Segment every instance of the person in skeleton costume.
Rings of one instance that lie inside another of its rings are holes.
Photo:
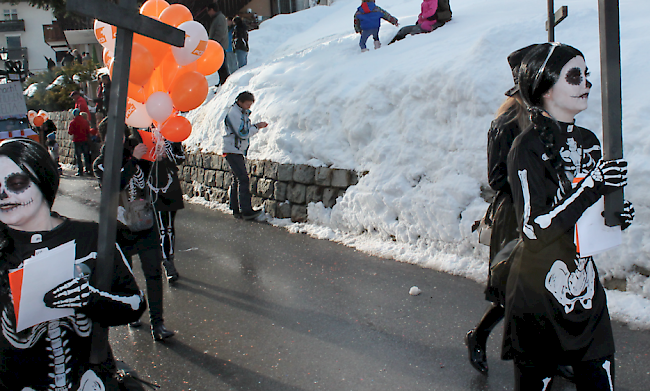
[[[121,196],[118,208],[117,241],[130,264],[132,263],[132,256],[137,254],[140,260],[146,284],[152,335],[155,341],[161,341],[174,336],[175,332],[167,329],[164,323],[163,310],[162,253],[156,226],[139,232],[131,232],[121,219],[119,208],[123,208]],[[133,149],[128,147],[133,139],[125,141],[123,152],[120,189],[126,192],[126,196],[129,201],[136,199],[145,199],[145,194],[147,190],[147,175],[150,169],[149,162],[141,158],[148,152],[145,144],[137,141]],[[94,163],[94,171],[101,184],[104,172],[104,158],[105,146],[103,146],[98,157]],[[106,125],[99,129],[104,140],[106,133]],[[138,327],[142,324],[138,320],[131,323],[131,327]],[[125,126],[125,135],[131,131]]]
[[[558,364],[572,365],[578,390],[614,390],[614,343],[605,294],[592,257],[578,258],[574,241],[574,226],[585,210],[602,196],[625,186],[627,179],[627,163],[623,160],[603,161],[599,141],[592,131],[574,125],[574,116],[587,108],[587,100],[591,85],[583,54],[571,46],[555,43],[545,43],[535,48],[523,59],[519,73],[519,86],[531,123],[515,140],[508,156],[507,171],[522,240],[515,248],[506,291],[505,322],[502,358],[515,360],[515,390],[550,390]],[[620,213],[623,229],[631,223],[634,213],[630,203],[626,202],[625,210]]]
[[[44,391],[49,390],[63,391],[76,390],[82,391],[115,389],[111,371],[112,354],[105,365],[90,365],[92,322],[105,326],[125,324],[139,318],[145,308],[144,300],[130,269],[118,246],[110,291],[100,291],[95,288],[97,277],[94,272],[97,261],[98,223],[77,221],[53,213],[51,209],[59,184],[59,174],[55,164],[44,147],[28,139],[9,139],[0,143],[0,236],[0,308],[2,312],[0,324],[0,390]],[[25,279],[20,289],[10,283],[10,273],[21,275],[28,260],[37,255],[59,250],[63,247],[74,247],[74,269],[69,271],[72,278],[59,284],[43,296],[45,306],[56,309],[73,309],[72,314],[26,327],[19,327],[25,306],[25,287],[29,282]]]
[[[175,248],[175,220],[176,212],[184,207],[183,200],[183,195],[178,176],[178,165],[183,163],[185,156],[181,143],[171,143],[165,139],[164,154],[159,155],[151,168],[152,172],[148,183],[152,196],[162,251],[163,261],[169,283],[175,283],[180,276],[175,266],[174,260]]]
[[[510,241],[519,237],[515,212],[512,200],[512,192],[508,183],[507,166],[507,156],[515,137],[519,135],[523,126],[518,119],[525,108],[519,94],[518,75],[520,64],[525,55],[538,45],[529,45],[510,54],[507,59],[511,69],[515,85],[505,93],[507,97],[497,112],[497,118],[492,121],[488,134],[488,146],[487,150],[488,164],[488,181],[490,186],[496,193],[492,205],[492,230],[489,261],[491,266],[497,254]],[[490,285],[490,277],[486,289],[486,298],[490,303],[477,326],[466,334],[466,342],[469,352],[469,360],[472,366],[483,374],[488,374],[486,351],[487,338],[492,330],[503,318],[504,312],[504,300],[505,292],[495,291],[499,288]]]

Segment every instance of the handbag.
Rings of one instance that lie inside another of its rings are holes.
[[[479,243],[485,245],[490,246],[492,232],[493,214],[493,203],[490,203],[483,217],[479,220],[475,221],[472,227],[472,232],[478,231],[479,239]]]
[[[491,300],[500,304],[504,305],[505,301],[506,287],[512,264],[514,260],[515,250],[519,244],[524,242],[521,238],[516,238],[507,243],[495,256],[490,267],[489,282],[488,281],[487,294]]]
[[[128,197],[126,195],[126,191],[122,191],[120,194],[123,202],[124,210],[124,222],[131,232],[140,232],[151,228],[154,223],[154,216],[152,204],[148,199],[137,199],[132,201],[128,201]]]

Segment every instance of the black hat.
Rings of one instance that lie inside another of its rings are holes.
[[[510,66],[512,72],[513,80],[515,85],[507,91],[506,91],[505,95],[510,97],[519,91],[518,75],[521,62],[524,58],[532,49],[536,48],[540,44],[533,44],[526,47],[517,50],[508,55],[507,60]]]

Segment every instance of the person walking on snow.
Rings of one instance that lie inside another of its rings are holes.
[[[375,5],[375,0],[362,0],[362,4],[357,10],[354,16],[354,24],[355,32],[361,34],[359,45],[362,52],[368,51],[366,44],[368,39],[372,34],[374,41],[374,48],[377,49],[381,47],[381,44],[379,38],[379,31],[381,19],[384,19],[395,26],[399,26],[397,19],[381,8]]]
[[[230,189],[230,207],[235,218],[243,218],[247,220],[253,220],[262,214],[262,210],[252,210],[251,199],[248,174],[246,169],[245,160],[249,145],[249,138],[255,134],[261,129],[269,125],[265,122],[260,122],[252,125],[250,121],[250,108],[254,102],[254,95],[246,90],[238,95],[235,102],[228,111],[224,120],[225,124],[223,136],[223,153],[232,170],[233,176],[233,182]]]

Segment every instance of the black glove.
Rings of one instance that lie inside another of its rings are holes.
[[[624,204],[624,208],[623,212],[618,212],[616,213],[621,223],[621,229],[624,230],[630,226],[634,218],[635,214],[635,210],[631,202],[625,199]]]
[[[45,294],[44,299],[43,299],[46,306],[52,308],[80,308],[85,306],[90,302],[91,294],[98,292],[90,285],[85,277],[79,277],[67,281],[59,285]]]
[[[615,159],[617,160],[599,161],[594,169],[590,174],[590,177],[594,180],[596,187],[602,195],[608,194],[623,188],[627,183],[627,162],[622,159]]]

